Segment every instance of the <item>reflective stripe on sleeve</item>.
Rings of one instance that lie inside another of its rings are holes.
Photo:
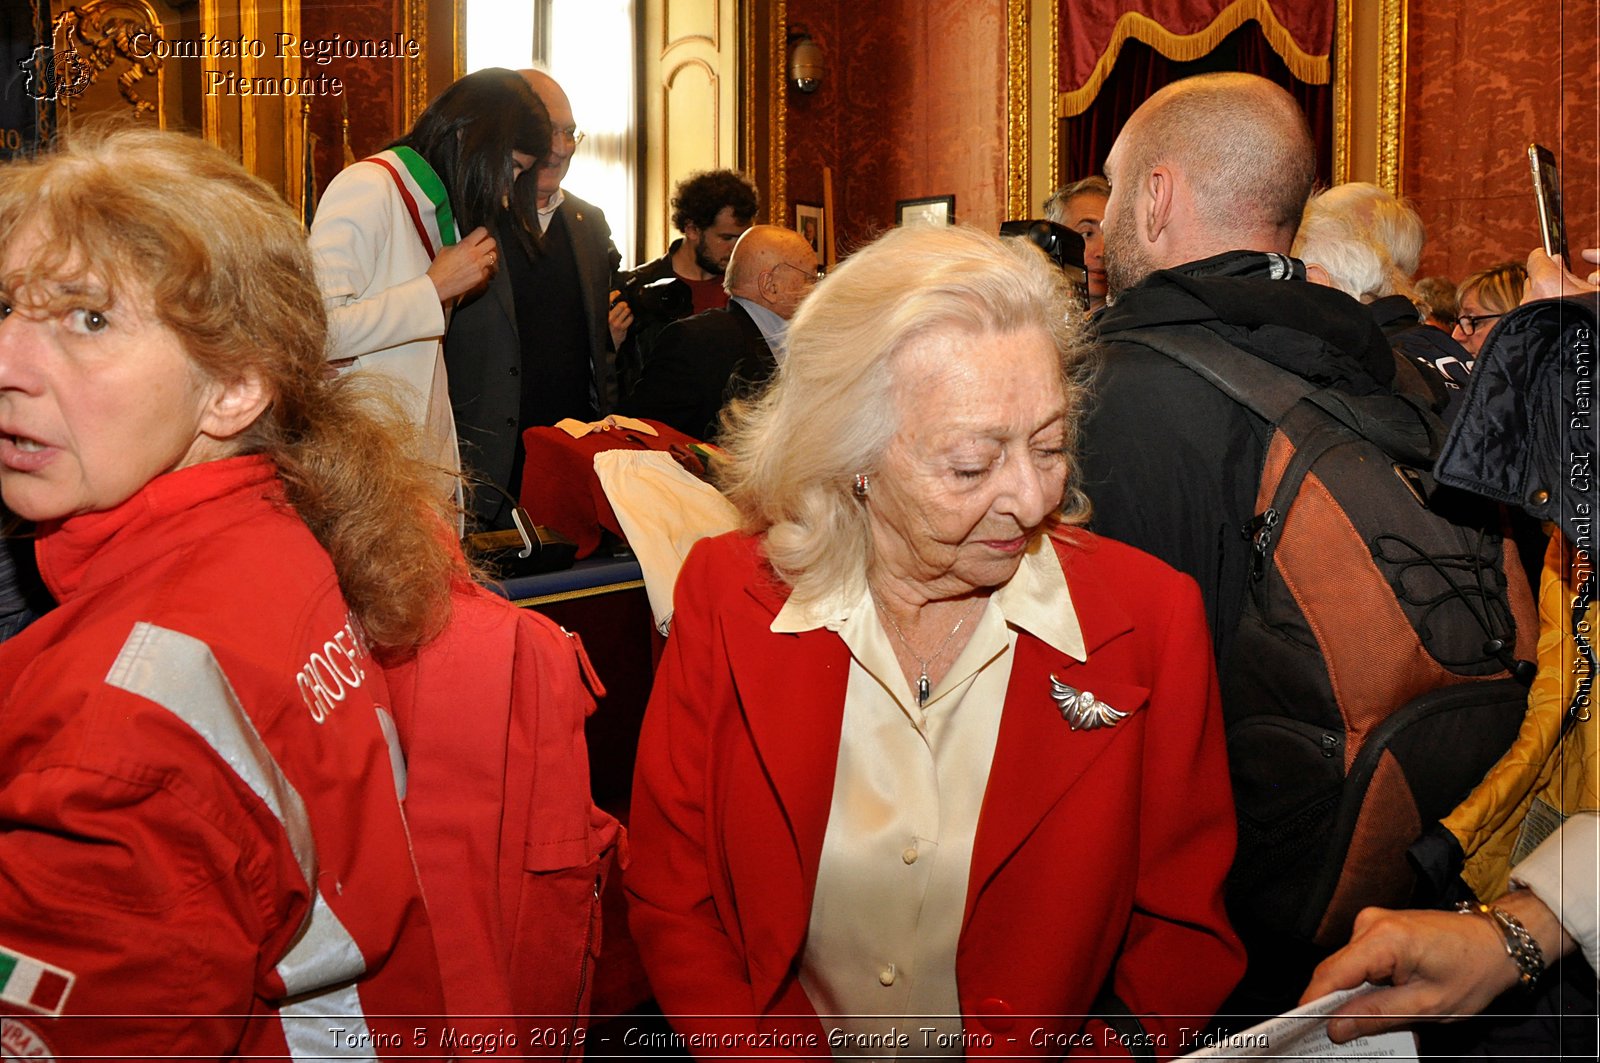
[[[368,1029],[356,987],[345,985],[322,994],[282,1005],[280,1012],[285,1038],[293,1058],[298,1060],[343,1059],[375,1061],[379,1058],[374,1051],[374,1038]]]
[[[358,946],[317,889],[318,865],[310,823],[303,801],[271,755],[208,646],[194,637],[143,622],[136,624],[107,675],[106,682],[166,709],[199,735],[272,812],[286,833],[295,860],[313,893],[312,906],[298,936],[276,968],[289,996],[296,997],[326,986],[349,982],[365,972],[365,963]],[[291,1009],[343,1019],[353,1033],[367,1029],[355,986],[346,986],[282,1007],[284,1028],[292,1046],[309,1038],[302,1021],[291,1022]],[[295,1050],[295,1058],[373,1058],[370,1053],[330,1051],[328,1020],[322,1020],[314,1051],[308,1057]]]

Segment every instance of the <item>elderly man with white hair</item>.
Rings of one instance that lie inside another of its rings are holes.
[[[1308,279],[1338,288],[1365,304],[1395,350],[1428,371],[1425,379],[1438,382],[1448,391],[1447,417],[1453,412],[1460,390],[1469,381],[1473,355],[1448,333],[1429,324],[1412,279],[1418,267],[1425,231],[1419,215],[1410,205],[1379,186],[1363,182],[1352,182],[1334,187],[1309,198],[1293,252],[1307,263]]]
[[[626,415],[656,419],[699,439],[716,440],[721,409],[728,398],[757,391],[773,373],[781,356],[787,323],[820,274],[815,251],[800,233],[779,226],[759,225],[748,229],[737,242],[723,278],[730,304],[670,324],[662,332],[645,363],[640,380],[620,408]]]

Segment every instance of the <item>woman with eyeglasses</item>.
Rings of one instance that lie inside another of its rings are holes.
[[[1517,262],[1505,262],[1473,274],[1462,281],[1457,290],[1458,314],[1452,336],[1475,358],[1493,327],[1503,315],[1520,304],[1528,279],[1527,267]]]

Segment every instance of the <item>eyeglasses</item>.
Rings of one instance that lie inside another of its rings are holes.
[[[823,279],[826,274],[825,268],[819,267],[813,272],[806,271],[788,262],[779,262],[778,267],[791,269],[800,274],[807,284],[814,284]]]
[[[582,143],[586,138],[587,134],[573,127],[559,127],[552,130],[554,135],[564,138],[572,143],[574,149]]]
[[[1505,315],[1501,313],[1482,315],[1462,315],[1456,319],[1456,323],[1464,335],[1473,335],[1478,325],[1484,322],[1493,321]]]

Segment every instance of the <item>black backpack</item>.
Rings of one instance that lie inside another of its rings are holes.
[[[1177,360],[1272,426],[1253,518],[1239,533],[1252,541],[1253,557],[1243,611],[1222,676],[1224,715],[1239,830],[1239,848],[1228,884],[1229,912],[1244,939],[1317,952],[1345,943],[1355,914],[1365,905],[1403,906],[1412,901],[1417,879],[1405,855],[1410,843],[1458,804],[1513,741],[1525,711],[1538,625],[1531,590],[1502,533],[1503,514],[1495,504],[1436,484],[1430,472],[1444,430],[1425,403],[1402,393],[1359,396],[1322,388],[1236,348],[1203,325],[1118,335]],[[1397,375],[1426,392],[1413,364],[1397,358]]]

